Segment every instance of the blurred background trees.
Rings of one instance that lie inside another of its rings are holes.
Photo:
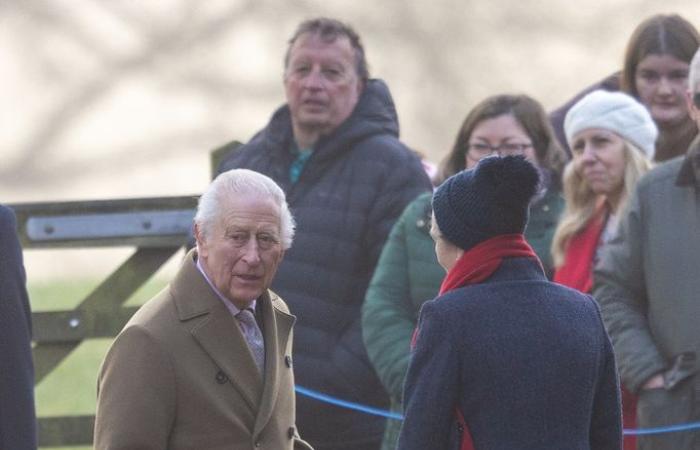
[[[365,42],[372,75],[386,79],[397,103],[404,141],[437,162],[446,153],[466,112],[485,96],[501,92],[525,92],[539,99],[549,108],[554,108],[584,87],[619,68],[627,38],[637,23],[651,14],[675,11],[692,21],[700,15],[700,3],[695,0],[634,0],[565,2],[561,0],[413,0],[358,1],[322,0],[161,0],[152,3],[127,0],[24,0],[0,3],[0,44],[2,100],[0,104],[0,202],[15,202],[197,194],[209,180],[208,151],[232,139],[245,140],[266,123],[271,112],[283,101],[282,62],[287,40],[300,20],[318,15],[334,16],[355,25]]]

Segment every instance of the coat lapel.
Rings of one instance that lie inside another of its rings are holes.
[[[193,337],[212,360],[226,375],[235,389],[237,389],[247,404],[257,415],[263,392],[263,386],[261,374],[254,361],[242,332],[227,308],[211,289],[196,267],[194,260],[194,250],[186,256],[183,266],[171,286],[179,318],[189,329]]]
[[[284,360],[287,343],[296,318],[272,306],[275,295],[271,298],[269,291],[260,297],[259,304],[263,309],[264,333],[266,359],[265,363],[264,386],[260,407],[255,423],[253,436],[257,436],[263,429],[270,419],[273,412],[278,395],[281,375],[280,373],[282,361]]]
[[[192,329],[192,334],[204,350],[227,376],[232,384],[240,393],[253,411],[257,412],[262,393],[262,380],[260,372],[256,365],[250,352],[247,343],[234,319],[223,304],[221,310],[212,312],[201,324]]]

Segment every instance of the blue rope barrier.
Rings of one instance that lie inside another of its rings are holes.
[[[306,388],[297,385],[294,390],[300,394],[323,402],[350,409],[395,420],[403,420],[403,415],[389,411],[343,400]],[[700,429],[700,422],[696,422],[669,426],[640,429],[623,429],[623,435],[633,435],[637,436],[696,430]]]
[[[399,414],[384,410],[343,400],[306,388],[297,385],[295,387],[295,391],[300,394],[334,405],[370,414],[397,420],[403,420],[403,416]]]
[[[691,423],[681,424],[670,426],[650,428],[640,429],[626,429],[622,431],[626,435],[637,435],[635,436],[643,435],[660,434],[665,433],[676,432],[700,429],[700,422]]]

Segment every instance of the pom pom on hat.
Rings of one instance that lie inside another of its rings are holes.
[[[580,100],[567,112],[564,123],[565,134],[569,146],[573,148],[573,138],[581,131],[594,128],[600,128],[613,132],[642,150],[649,159],[653,158],[658,131],[657,127],[646,107],[630,96],[621,92],[610,92],[602,90],[596,90],[586,95]]]
[[[529,204],[536,193],[539,185],[539,174],[537,169],[522,156],[507,156],[505,157],[489,157],[481,160],[475,168],[453,175],[438,187],[433,196],[433,210],[436,222],[443,236],[449,241],[466,251],[483,241],[502,234],[522,233],[527,225]]]

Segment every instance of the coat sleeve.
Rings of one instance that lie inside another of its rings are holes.
[[[168,448],[168,441],[175,417],[176,393],[175,376],[169,356],[159,343],[142,328],[132,326],[127,328],[116,338],[105,359],[99,375],[94,444],[96,450],[138,449],[143,450],[164,450]]]
[[[36,434],[34,398],[34,377],[31,347],[31,315],[26,286],[26,278],[23,263],[22,251],[16,233],[16,221],[11,209],[0,206],[0,448],[22,450],[36,448]]]
[[[370,359],[383,385],[394,401],[400,402],[402,397],[403,383],[410,357],[410,340],[416,324],[409,289],[409,274],[406,232],[407,221],[411,205],[394,226],[380,257],[378,264],[367,292],[362,311],[362,329],[364,342]]]
[[[645,291],[645,282],[643,249],[645,238],[643,230],[644,224],[643,192],[640,185],[630,200],[628,212],[621,222],[617,235],[604,247],[601,259],[594,271],[594,287],[593,294],[600,304],[603,319],[613,344],[623,384],[633,392],[638,392],[644,382],[654,375],[665,370],[667,363],[657,347],[651,335],[646,317],[647,299]]]
[[[600,324],[601,344],[601,361],[597,386],[595,394],[590,429],[590,444],[592,449],[603,450],[622,450],[622,419],[619,380],[612,345],[601,320]]]
[[[36,448],[36,419],[34,409],[34,367],[32,362],[31,341],[31,315],[27,293],[22,251],[17,236],[15,216],[10,209],[0,206],[0,448],[23,450]]]
[[[399,439],[398,450],[444,449],[449,447],[450,428],[456,425],[455,409],[459,399],[460,388],[460,357],[454,346],[454,338],[450,336],[448,321],[436,313],[434,303],[428,302],[422,308],[417,339],[406,379],[404,397],[406,412]]]

